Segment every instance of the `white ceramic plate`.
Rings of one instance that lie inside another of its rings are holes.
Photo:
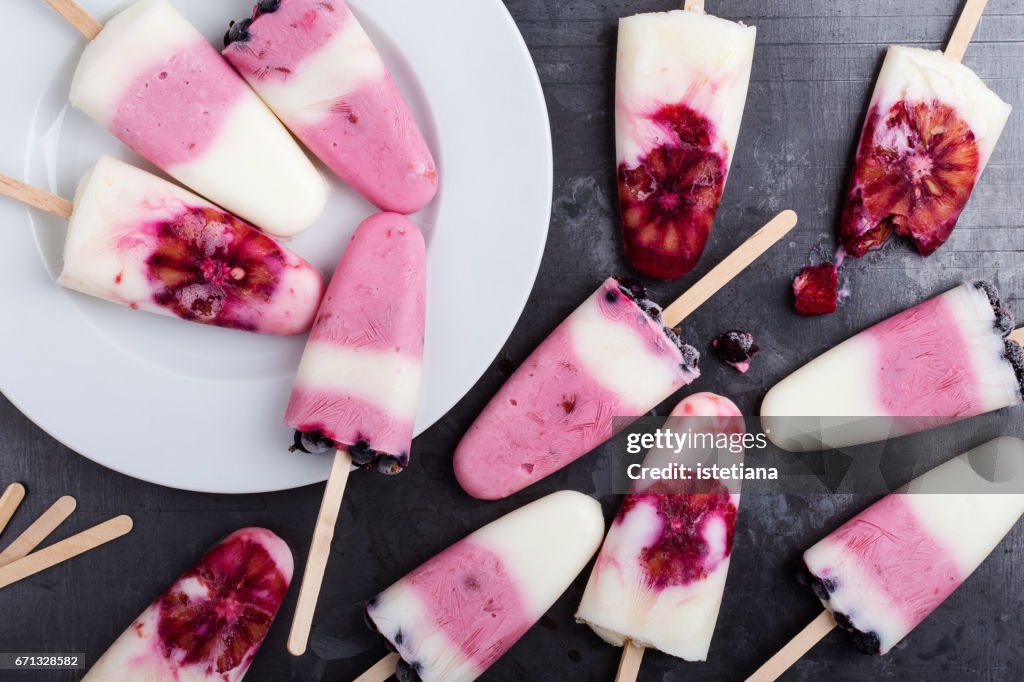
[[[0,302],[0,388],[10,401],[55,438],[92,460],[133,477],[181,489],[227,493],[260,492],[291,488],[325,479],[330,458],[288,453],[291,435],[281,421],[305,337],[280,339],[197,325],[138,312],[61,289],[56,283],[65,228],[64,222],[0,198]],[[537,74],[521,36],[500,0],[350,0],[411,103],[437,158],[442,177],[438,199],[414,219],[425,229],[429,252],[428,313],[424,379],[416,433],[434,423],[465,394],[497,354],[526,303],[536,275],[547,234],[552,188],[552,155],[547,113]],[[104,152],[154,170],[108,133],[66,103],[72,73],[85,41],[41,0],[3,3],[8,38],[1,42],[0,171],[70,198],[82,173]],[[354,192],[337,181],[324,218],[288,245],[329,276],[356,225],[375,210]],[[255,0],[171,0],[218,47],[229,20],[247,16]],[[124,0],[81,0],[84,7],[102,21],[129,4]]]

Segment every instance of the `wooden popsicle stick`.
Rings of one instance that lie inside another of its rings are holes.
[[[674,327],[721,289],[793,228],[797,223],[797,214],[790,209],[781,212],[749,238],[662,312],[664,323],[669,327]]]
[[[1024,345],[1024,326],[1013,331],[1008,337],[1009,339],[1014,341],[1019,344]]]
[[[129,516],[123,515],[104,522],[40,550],[0,568],[0,590],[18,581],[50,568],[122,536],[131,531],[133,523]]]
[[[624,645],[616,675],[615,682],[636,682],[639,671],[646,648],[635,645],[631,640],[627,640]]]
[[[99,34],[104,26],[98,22],[73,0],[47,0],[45,1],[86,38],[92,40]]]
[[[365,672],[355,679],[353,682],[383,682],[388,679],[395,673],[396,666],[400,656],[396,653],[390,653]]]
[[[957,61],[961,61],[972,38],[988,0],[967,0],[964,8],[961,13],[945,51],[945,56]]]
[[[685,0],[684,9],[690,11],[696,10],[697,11],[704,11],[704,0]]]
[[[77,505],[76,499],[68,495],[59,499],[4,550],[0,554],[0,568],[28,555],[62,523],[72,514]]]
[[[7,196],[30,206],[40,209],[67,220],[71,217],[73,210],[73,202],[4,175],[0,174],[0,195]]]
[[[8,485],[0,499],[0,533],[2,533],[25,497],[25,489],[23,485],[19,483],[13,483]]]
[[[772,682],[777,679],[826,635],[836,627],[836,622],[830,610],[825,610],[808,625],[777,653],[748,678],[746,682]]]
[[[288,651],[295,656],[301,656],[306,650],[317,602],[323,579],[340,508],[352,463],[352,459],[348,452],[338,449],[335,454],[316,523],[299,593],[298,600],[287,644]]]

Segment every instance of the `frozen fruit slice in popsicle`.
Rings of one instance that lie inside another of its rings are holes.
[[[275,335],[293,335],[309,330],[324,290],[322,277],[315,268],[246,223],[182,188],[110,157],[104,157],[82,178],[73,203],[0,176],[0,192],[70,220],[64,250],[64,266],[57,280],[62,286],[136,309],[211,325]]]
[[[753,57],[756,29],[705,14],[700,10],[677,10],[668,12],[642,14],[622,19],[619,26],[616,84],[616,130],[619,196],[626,252],[633,266],[644,275],[673,280],[693,270],[705,247],[720,202],[731,163],[745,103]]]
[[[599,547],[605,527],[600,507],[595,500],[574,491],[561,491],[532,502],[481,528],[442,552],[372,599],[367,606],[368,620],[400,656],[399,679],[419,679],[425,682],[469,682],[480,676],[541,618],[584,567]]]
[[[936,51],[894,45],[889,47],[871,100],[861,136],[840,225],[840,238],[847,253],[857,258],[885,243],[894,232],[911,238],[922,255],[930,255],[948,239],[978,179],[990,157],[1012,108],[1000,99],[965,65]]]
[[[267,633],[288,589],[293,571],[293,557],[287,545],[273,533],[261,528],[247,528],[235,532],[217,545],[145,610],[97,661],[82,682],[237,682],[243,679]]]
[[[283,0],[257,3],[252,18],[233,25],[226,38],[225,57],[299,139],[335,173],[382,210],[409,214],[418,211],[434,197],[438,184],[437,168],[431,153],[403,97],[378,52],[344,0]]]
[[[71,102],[155,165],[201,195],[272,234],[288,237],[304,230],[318,218],[326,203],[326,182],[280,122],[206,39],[165,0],[141,0],[111,19],[84,52],[71,85]]]
[[[854,336],[802,367],[770,390],[762,403],[761,416],[770,440],[787,450],[808,450],[868,443],[914,432],[1021,403],[1024,374],[1024,354],[1017,343],[1006,338],[1013,326],[1012,315],[1002,307],[995,288],[987,282],[979,281],[964,284],[898,314]]]
[[[852,635],[856,647],[868,654],[885,654],[949,597],[987,557],[1024,512],[1024,442],[1014,438],[997,438],[926,473],[895,493],[885,497],[809,549],[802,557],[814,592],[833,613],[838,624]]]
[[[588,624],[601,638],[614,645],[654,648],[689,661],[706,661],[723,594],[730,560],[740,497],[738,487],[730,481],[731,488],[716,480],[647,480],[638,482],[626,497],[605,539],[576,614],[577,621]],[[746,430],[740,411],[731,400],[711,393],[698,393],[683,400],[669,416],[682,418],[670,428],[704,434],[742,434]],[[651,450],[644,461],[644,468],[661,468],[670,463],[694,467],[699,462],[710,465],[707,449],[695,448],[689,451]],[[739,463],[743,455],[728,455]]]
[[[500,389],[458,445],[454,458],[455,473],[463,489],[479,499],[497,499],[514,493],[574,461],[608,439],[613,434],[613,417],[643,414],[699,375],[697,350],[681,341],[677,333],[663,326],[660,307],[646,298],[646,291],[638,283],[610,278],[547,338]]]
[[[417,226],[400,214],[384,213],[367,219],[357,229],[332,278],[316,318],[300,364],[285,418],[286,424],[299,432],[298,444],[327,441],[328,446],[348,451],[356,465],[396,474],[408,465],[421,374],[425,319],[426,256],[424,240]]]

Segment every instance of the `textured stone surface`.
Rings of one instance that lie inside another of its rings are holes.
[[[949,244],[925,261],[903,242],[848,266],[843,275],[852,297],[835,315],[813,319],[798,318],[789,302],[789,281],[815,250],[831,251],[847,169],[874,79],[888,41],[939,48],[951,32],[959,0],[884,1],[779,0],[756,2],[708,2],[715,13],[757,25],[759,34],[747,110],[722,208],[700,267],[681,282],[653,286],[657,298],[667,303],[778,210],[794,207],[803,220],[795,232],[686,322],[686,338],[702,349],[727,328],[750,329],[761,347],[749,375],[740,375],[707,353],[696,389],[723,392],[751,414],[771,383],[851,333],[968,277],[992,277],[1017,315],[1024,315],[1018,292],[1024,291],[1022,163],[1024,156],[1024,125],[1015,113]],[[506,0],[537,62],[550,109],[555,143],[555,198],[550,240],[530,305],[498,359],[461,404],[417,441],[415,465],[399,477],[362,476],[347,494],[308,655],[296,660],[283,647],[297,589],[293,589],[247,680],[347,680],[386,653],[362,626],[359,603],[469,531],[546,492],[568,487],[591,493],[610,453],[599,450],[512,499],[489,503],[471,500],[456,486],[449,460],[459,436],[511,369],[607,275],[625,272],[615,209],[611,106],[616,18],[625,14],[671,8],[663,0]],[[210,545],[242,525],[266,525],[282,535],[296,551],[299,575],[323,486],[267,495],[220,497],[171,491],[109,472],[65,449],[0,399],[0,481],[24,480],[31,494],[4,537],[8,540],[62,493],[75,494],[80,506],[66,533],[119,513],[131,513],[137,526],[129,538],[0,592],[0,651],[76,651],[94,660],[144,606]],[[802,550],[871,501],[853,496],[749,496],[743,498],[729,585],[708,664],[685,663],[657,653],[646,655],[640,680],[742,680],[820,610],[816,600],[793,580],[791,568]],[[1024,642],[1019,635],[1024,604],[1024,526],[1018,526],[977,573],[907,640],[883,659],[862,656],[835,632],[799,663],[787,680],[930,679],[1021,679]],[[581,577],[543,620],[486,675],[487,680],[610,680],[619,654],[571,619],[586,576]],[[1010,103],[1024,105],[1024,6],[1018,0],[992,0],[965,61]],[[0,674],[3,680],[70,680],[72,673]],[[611,516],[619,500],[605,498]]]

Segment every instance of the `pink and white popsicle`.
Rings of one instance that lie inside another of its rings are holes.
[[[574,491],[561,491],[532,502],[481,528],[433,558],[371,600],[367,607],[368,620],[400,656],[399,668],[418,677],[400,675],[400,679],[420,679],[424,682],[470,682],[480,676],[537,622],[567,588],[598,549],[604,530],[603,516],[597,501]]]
[[[213,548],[191,569],[185,573],[142,613],[96,662],[82,682],[237,682],[245,676],[271,625],[288,589],[293,571],[293,559],[289,548],[278,536],[263,528],[246,528],[233,533]]]
[[[256,4],[252,17],[233,25],[227,36],[224,55],[293,133],[340,178],[353,187],[382,210],[409,214],[418,211],[434,197],[438,187],[437,165],[407,104],[377,50],[344,0],[282,0]]]
[[[762,402],[761,416],[770,440],[787,450],[808,450],[868,443],[910,433],[1021,403],[1024,378],[1024,353],[1016,342],[1006,338],[1013,328],[1013,315],[1001,305],[996,289],[985,281],[968,282],[876,324],[818,357],[773,387]]]
[[[609,279],[548,336],[497,393],[458,445],[454,458],[455,473],[464,490],[479,499],[498,499],[516,492],[572,462],[608,439],[613,433],[613,417],[643,414],[699,375],[697,350],[681,341],[677,333],[663,326],[660,307],[646,298],[646,291],[637,283]]]
[[[155,165],[206,198],[276,236],[292,236],[310,226],[323,212],[327,194],[326,182],[281,123],[212,46],[167,0],[140,0],[111,19],[85,49],[71,84],[70,102]]]
[[[650,479],[639,481],[623,501],[600,552],[576,614],[577,621],[587,624],[603,639],[613,645],[654,648],[689,661],[706,661],[724,592],[731,555],[740,498],[738,487],[730,481],[728,487],[719,481],[678,481]],[[740,411],[732,401],[713,393],[698,393],[681,401],[669,416],[681,418],[671,428],[699,433],[742,434],[746,430]],[[650,450],[644,462],[644,468],[660,468],[670,463],[694,466],[699,462],[709,463],[707,449],[695,449],[678,453],[671,450]],[[743,454],[728,455],[739,463]]]
[[[396,474],[408,465],[420,384],[425,321],[426,256],[424,240],[417,226],[400,214],[384,213],[367,219],[357,229],[332,278],[315,321],[300,364],[285,417],[286,424],[297,431],[297,446],[312,450],[318,443],[348,451],[356,465]]]
[[[57,282],[68,288],[136,309],[210,325],[276,335],[295,335],[309,330],[324,290],[322,275],[311,265],[239,219],[178,186],[112,158],[103,156],[81,181],[73,203],[0,176],[0,192],[69,219],[64,249],[64,265]]]
[[[805,552],[803,559],[812,588],[840,625],[852,635],[855,645],[865,653],[885,654],[949,597],[988,556],[1024,513],[1024,442],[1016,438],[996,438],[929,471],[895,493],[884,497]]]
[[[776,215],[665,309],[646,298],[646,289],[636,281],[610,278],[549,335],[495,395],[458,445],[453,459],[457,480],[468,493],[483,500],[509,496],[572,462],[612,437],[615,429],[645,413],[698,377],[699,352],[682,341],[675,327],[759,257],[797,224],[797,214],[787,209]]]

